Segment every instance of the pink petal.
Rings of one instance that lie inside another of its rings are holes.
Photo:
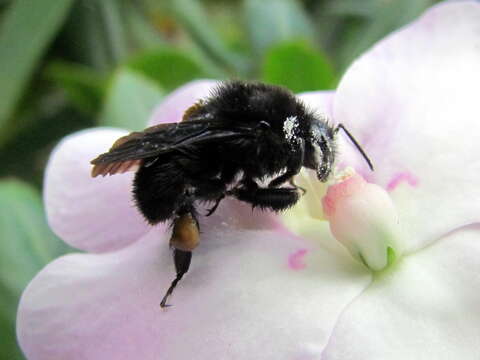
[[[308,108],[314,110],[317,114],[325,116],[333,126],[339,122],[333,117],[335,91],[316,91],[314,92],[306,92],[298,95],[301,100],[306,104]],[[355,166],[358,162],[363,161],[355,148],[348,140],[346,136],[341,132],[337,138],[338,148],[342,150],[337,153],[337,164],[340,169],[350,166]]]
[[[332,119],[333,110],[333,106],[335,91],[315,91],[313,92],[305,92],[297,95],[308,108],[315,111],[320,114],[323,114]]]
[[[81,131],[65,138],[54,150],[47,166],[44,185],[44,197],[48,221],[54,232],[66,242],[79,249],[94,252],[100,252],[109,251],[121,248],[131,243],[147,232],[149,227],[136,209],[132,201],[131,190],[133,173],[127,173],[104,178],[100,177],[94,178],[90,176],[92,166],[90,162],[93,158],[106,151],[118,137],[125,135],[126,131],[104,128]]]
[[[453,232],[431,246],[405,258],[390,272],[378,277],[376,281],[346,308],[335,328],[325,352],[321,358],[325,360],[416,359],[428,359],[445,360],[454,359],[471,360],[480,358],[480,313],[477,308],[480,301],[480,240],[480,226],[472,227]]]
[[[28,358],[37,360],[66,359],[114,359],[119,360],[148,359],[302,359],[317,358],[325,345],[337,318],[342,309],[370,283],[372,277],[362,266],[349,261],[332,257],[329,252],[308,246],[299,239],[278,231],[241,230],[207,221],[202,227],[202,241],[195,253],[190,271],[179,285],[169,303],[174,305],[166,310],[159,309],[159,303],[174,274],[173,266],[168,244],[168,234],[154,229],[136,243],[120,251],[100,255],[84,254],[70,255],[56,260],[39,273],[24,292],[19,307],[17,330],[20,345]],[[308,252],[302,259],[302,269],[290,269],[291,255],[308,248]]]
[[[400,220],[410,235],[408,249],[414,251],[454,228],[470,223],[480,221],[480,200],[480,144],[477,132],[480,115],[478,104],[478,89],[480,82],[480,3],[475,1],[456,1],[441,4],[433,8],[417,21],[383,40],[353,64],[344,77],[335,96],[334,113],[336,121],[346,124],[374,162],[376,172],[370,173],[358,156],[349,163],[358,162],[357,170],[385,188],[390,187],[392,197],[400,213]]]
[[[201,99],[208,97],[213,89],[220,83],[218,81],[210,80],[196,80],[185,85],[177,89],[167,97],[164,100],[154,111],[149,121],[148,126],[156,125],[162,123],[180,122],[185,111],[196,102]]]

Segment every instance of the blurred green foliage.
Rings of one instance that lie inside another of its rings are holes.
[[[0,0],[0,172],[0,294],[0,358],[11,360],[23,359],[15,343],[14,324],[18,300],[22,290],[38,270],[68,249],[48,228],[41,202],[40,192],[44,167],[53,146],[68,133],[90,126],[105,125],[136,129],[143,128],[153,107],[169,92],[183,83],[200,78],[231,79],[255,79],[286,86],[296,92],[334,88],[346,68],[355,58],[383,36],[413,19],[436,1],[432,0],[189,0]]]

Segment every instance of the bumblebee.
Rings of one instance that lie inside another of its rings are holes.
[[[133,196],[137,207],[149,223],[171,222],[173,228],[170,241],[177,275],[160,303],[161,308],[167,306],[167,299],[189,268],[193,251],[199,242],[198,202],[208,202],[213,204],[206,216],[213,214],[224,197],[232,197],[249,204],[253,207],[277,212],[285,210],[296,204],[304,190],[295,185],[293,178],[304,167],[315,170],[319,181],[326,182],[331,173],[336,155],[336,135],[340,129],[344,131],[373,170],[372,164],[360,146],[342,124],[333,127],[326,119],[310,110],[289,91],[281,87],[259,83],[233,81],[222,83],[214,89],[209,97],[196,103],[185,111],[182,122],[162,124],[119,138],[107,153],[102,154],[93,160],[92,177],[136,171],[133,187]]]

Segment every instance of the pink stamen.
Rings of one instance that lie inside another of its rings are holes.
[[[288,263],[290,269],[295,270],[300,270],[305,269],[306,265],[303,260],[308,251],[307,249],[299,249],[294,253],[289,256]]]
[[[410,186],[414,187],[418,185],[418,178],[417,178],[412,174],[408,172],[403,172],[395,175],[390,181],[387,186],[387,191],[392,191],[400,184],[404,182],[407,182]]]

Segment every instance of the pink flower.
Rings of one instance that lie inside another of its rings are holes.
[[[89,179],[89,160],[110,146],[122,132],[114,129],[92,129],[67,137],[53,153],[46,174],[45,202],[51,227],[68,243],[91,253],[64,256],[51,263],[32,280],[21,298],[18,315],[18,339],[29,360],[58,359],[344,359],[477,359],[480,355],[480,240],[480,162],[476,130],[480,115],[477,92],[480,81],[480,3],[473,1],[455,1],[436,6],[412,24],[381,41],[350,67],[335,93],[309,93],[301,98],[346,125],[375,163],[376,172],[370,173],[358,153],[343,141],[340,148],[340,167],[347,163],[375,187],[375,191],[358,176],[354,187],[343,181],[326,197],[328,223],[320,205],[326,189],[306,176],[302,180],[310,189],[295,213],[285,220],[290,228],[302,234],[302,239],[285,230],[271,215],[254,212],[236,201],[225,201],[214,216],[202,220],[202,242],[195,254],[191,270],[174,293],[174,307],[162,312],[158,304],[172,277],[173,268],[168,247],[168,231],[160,226],[152,229],[146,226],[130,202],[131,174],[102,179]],[[178,121],[182,109],[206,94],[213,83],[201,81],[180,88],[162,104],[153,119],[153,123]],[[385,247],[384,237],[371,226],[376,220],[395,238],[390,247],[401,248],[397,262],[381,272],[375,271],[377,246],[363,248],[366,266],[352,257],[329,230],[347,246],[377,244]],[[358,216],[374,202],[357,207],[349,206],[350,195],[379,202],[369,218]],[[361,226],[364,236],[354,236]]]

